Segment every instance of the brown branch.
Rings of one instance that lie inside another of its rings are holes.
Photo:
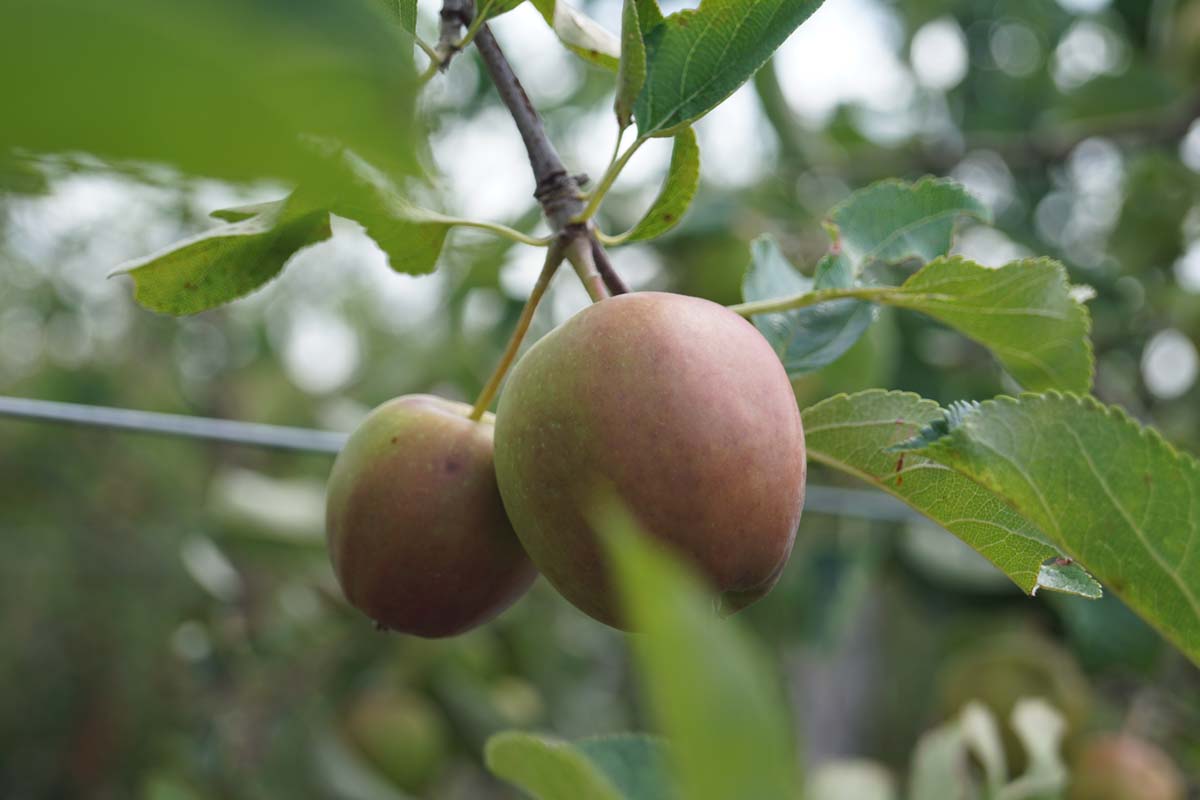
[[[586,176],[570,174],[546,133],[544,124],[487,25],[479,29],[474,42],[492,81],[514,120],[524,143],[536,182],[535,195],[552,227],[562,238],[562,245],[593,300],[603,296],[628,292],[628,288],[614,270],[612,263],[590,226],[575,225],[571,222],[585,207],[582,187],[586,180]],[[588,239],[588,248],[572,248],[571,243],[575,237]],[[600,292],[600,283],[593,279],[598,274],[606,291]]]
[[[487,25],[483,25],[475,38],[475,45],[493,82],[516,124],[524,143],[537,185],[535,194],[554,230],[560,232],[567,228],[569,220],[583,210],[582,191],[576,178],[569,174],[556,150],[545,132],[544,124]]]

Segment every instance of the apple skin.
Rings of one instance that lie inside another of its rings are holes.
[[[806,465],[802,423],[791,384],[775,352],[754,326],[726,308],[699,298],[657,292],[622,294],[593,304],[536,343],[515,366],[499,403],[496,427],[496,469],[502,496],[516,532],[537,568],[573,605],[610,626],[623,628],[600,545],[586,518],[598,484],[613,488],[648,532],[696,567],[719,596],[723,612],[733,613],[761,598],[776,583],[790,553],[804,500]]]
[[[353,434],[335,462],[329,482],[326,515],[328,545],[334,569],[347,600],[384,628],[429,638],[449,637],[481,624],[504,610],[526,591],[537,575],[509,523],[498,491],[493,462],[493,418],[489,413],[480,422],[469,420],[470,406],[429,395],[406,395],[387,402],[373,410]]]
[[[1072,766],[1069,800],[1184,800],[1186,793],[1183,776],[1169,757],[1154,744],[1127,734],[1102,734],[1094,737],[1084,744]]]

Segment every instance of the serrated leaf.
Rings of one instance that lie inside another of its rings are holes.
[[[694,130],[690,127],[682,130],[675,137],[671,161],[666,179],[655,200],[645,215],[621,240],[626,242],[651,239],[662,235],[677,225],[688,208],[699,185],[700,171],[700,160],[698,143]]]
[[[682,795],[690,800],[727,800],[736,796],[764,800],[795,800],[797,779],[787,704],[768,657],[733,619],[720,620],[714,612],[711,595],[698,578],[643,534],[616,498],[608,498],[592,516],[610,552],[626,618],[640,634],[630,638],[643,695],[661,732],[667,736]]]
[[[121,265],[112,274],[129,274],[135,281],[135,301],[150,310],[173,315],[189,315],[213,308],[250,293],[276,276],[295,252],[330,237],[329,213],[287,200],[264,204],[262,212],[223,225],[175,244],[159,252]]]
[[[279,178],[298,184],[320,167],[301,137],[312,135],[337,139],[394,173],[412,168],[415,76],[411,63],[411,41],[397,25],[381,24],[385,17],[376,0],[345,0],[341,2],[258,0],[125,0],[115,3],[89,3],[72,0],[10,0],[0,5],[0,95],[5,98],[5,119],[0,128],[0,152],[16,148],[42,153],[85,151],[106,158],[170,163],[184,172],[235,180]]]
[[[633,106],[644,84],[646,76],[646,55],[639,15],[638,0],[625,0],[623,7],[619,63],[614,108],[620,130],[624,131],[632,122]]]
[[[638,14],[643,34],[652,27],[662,21],[664,17],[657,0],[635,0],[638,10]]]
[[[1078,565],[1068,562],[1038,527],[1009,507],[1003,500],[969,479],[941,465],[911,453],[902,458],[891,448],[946,417],[936,403],[910,393],[873,390],[853,395],[839,395],[816,404],[803,412],[808,457],[860,478],[899,498],[976,549],[1028,594],[1043,589],[1099,598],[1101,589]]]
[[[1116,407],[1105,407],[1093,398],[1050,393],[986,401],[963,415],[942,435],[915,442],[913,452],[932,459],[979,483],[1039,527],[1059,549],[1085,565],[1102,582],[1195,662],[1200,664],[1200,462],[1175,450],[1154,430],[1141,426]]]
[[[850,299],[833,301],[795,310],[753,316],[753,322],[775,350],[789,375],[793,377],[817,370],[836,360],[858,341],[874,319],[875,311],[870,303]],[[837,255],[827,256],[818,266],[815,279],[811,281],[793,268],[771,237],[760,237],[752,243],[752,260],[743,281],[744,300],[752,301],[805,293],[815,290],[846,287],[850,278],[845,259]]]
[[[967,216],[986,222],[990,220],[990,210],[960,185],[950,180],[927,177],[915,183],[893,180],[882,181],[855,192],[831,211],[826,224],[836,250],[850,259],[858,271],[870,262],[896,263],[912,259],[926,262],[947,254],[951,247],[957,224]]]
[[[563,44],[584,60],[612,71],[617,71],[620,60],[621,49],[620,40],[597,22],[563,0],[531,0]]]
[[[485,758],[488,769],[499,777],[516,785],[530,794],[537,800],[626,800],[622,794],[603,771],[584,754],[568,742],[550,737],[514,732],[504,732],[491,737],[486,745]]]
[[[669,135],[702,116],[728,97],[760,68],[791,33],[821,5],[824,0],[702,0],[698,8],[678,11],[652,26],[644,22],[642,26],[647,55],[647,78],[636,103],[634,112],[640,137]]]
[[[1071,297],[1066,272],[1061,264],[1050,259],[1031,259],[1014,262],[994,270],[958,257],[934,259],[885,299],[889,305],[915,310],[942,321],[991,350],[1012,376],[1025,388],[1036,391],[1054,389],[1086,393],[1091,388],[1093,363],[1089,333],[1091,320],[1085,307]]]

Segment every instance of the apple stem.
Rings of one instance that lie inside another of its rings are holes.
[[[475,403],[469,417],[472,421],[479,421],[493,401],[507,372],[516,359],[521,344],[529,328],[537,306],[549,287],[552,278],[565,255],[562,243],[557,240],[548,250],[546,259],[532,291],[523,308],[519,319],[503,355]]]
[[[598,302],[610,296],[610,292],[594,258],[593,247],[593,240],[585,234],[573,234],[569,227],[563,234],[571,237],[566,246],[566,257],[571,263],[584,286],[592,302]]]

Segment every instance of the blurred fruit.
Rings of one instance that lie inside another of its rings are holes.
[[[365,693],[358,698],[344,720],[344,729],[348,740],[364,759],[397,787],[407,792],[420,793],[431,783],[450,754],[450,736],[445,722],[437,708],[417,693],[375,689]]]
[[[1170,758],[1158,746],[1126,734],[1104,734],[1093,737],[1083,745],[1072,765],[1072,780],[1069,793],[1070,800],[1184,800],[1185,790],[1182,774]]]

